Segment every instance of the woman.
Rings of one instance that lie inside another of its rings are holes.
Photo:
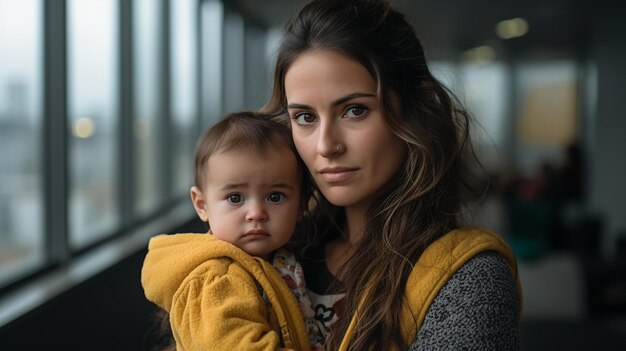
[[[288,117],[296,146],[323,198],[317,211],[318,223],[317,234],[303,250],[303,265],[318,321],[328,330],[327,350],[359,350],[518,349],[520,297],[514,258],[508,246],[494,234],[479,228],[459,229],[459,216],[469,193],[470,174],[463,160],[469,146],[468,115],[429,71],[421,44],[403,15],[383,1],[335,0],[317,0],[310,3],[288,24],[277,58],[273,95],[264,110],[280,117]]]

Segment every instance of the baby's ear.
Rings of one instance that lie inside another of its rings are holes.
[[[202,192],[198,187],[194,186],[190,188],[190,194],[192,203],[199,217],[203,222],[208,223],[208,215],[206,205],[206,201]]]

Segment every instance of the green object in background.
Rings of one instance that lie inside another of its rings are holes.
[[[550,232],[550,206],[548,202],[544,200],[538,199],[529,200],[516,198],[509,201],[507,206],[510,220],[510,237],[509,242],[517,257],[521,260],[532,260],[538,258],[547,251]]]

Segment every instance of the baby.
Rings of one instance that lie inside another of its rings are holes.
[[[307,206],[311,189],[309,181],[293,144],[289,129],[265,116],[250,112],[239,112],[228,115],[202,135],[197,145],[195,163],[195,184],[190,191],[192,201],[199,218],[210,226],[207,234],[160,235],[151,239],[142,272],[142,283],[147,298],[168,312],[177,350],[275,350],[279,349],[322,350],[323,340],[314,320],[314,314],[306,291],[302,269],[292,253],[282,248],[290,239],[301,219],[307,217]]]

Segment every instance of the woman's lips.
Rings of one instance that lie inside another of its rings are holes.
[[[322,179],[323,180],[328,183],[336,183],[345,181],[352,177],[356,173],[357,169],[355,168],[336,167],[334,168],[324,168],[318,172]]]

